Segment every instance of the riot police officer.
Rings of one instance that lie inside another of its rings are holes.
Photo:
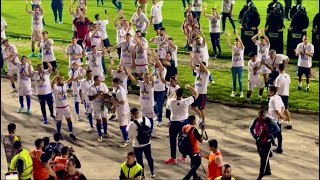
[[[313,21],[313,26],[312,30],[313,34],[312,39],[312,44],[313,44],[315,48],[314,50],[314,54],[313,58],[316,59],[320,59],[320,38],[319,40],[320,34],[320,13],[317,13],[314,18]]]
[[[279,0],[272,0],[272,2],[268,4],[267,12],[268,16],[274,8],[273,8],[275,5],[278,6],[278,9],[280,13],[282,18],[284,18],[284,10],[283,5],[279,2],[277,1]]]
[[[273,5],[273,9],[270,12],[270,14],[268,14],[265,26],[265,29],[269,31],[270,32],[280,32],[284,30],[281,30],[285,27],[283,21],[281,12],[281,8],[280,4],[276,3]]]
[[[239,14],[238,21],[241,25],[242,21],[242,20],[245,13],[248,9],[248,5],[251,1],[252,3],[252,0],[246,0],[246,3],[241,10]]]
[[[260,24],[260,16],[257,10],[257,9],[253,3],[254,2],[250,2],[248,5],[248,9],[244,14],[241,24],[241,28],[247,29],[256,30],[257,28]]]
[[[291,8],[290,13],[290,18],[291,20],[293,16],[297,11],[297,9],[298,5],[302,5],[302,0],[295,0],[295,4],[297,4]]]
[[[309,25],[309,19],[305,11],[305,9],[302,5],[298,5],[297,8],[297,12],[293,15],[289,30],[294,31],[301,32],[305,32]]]

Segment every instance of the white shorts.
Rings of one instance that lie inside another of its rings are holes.
[[[143,73],[148,73],[148,66],[146,65],[144,66],[136,66],[136,73],[140,74]]]
[[[93,114],[95,119],[100,120],[102,120],[102,118],[107,118],[108,113],[105,109],[104,111],[99,110],[93,110]]]
[[[18,73],[18,68],[8,68],[8,72],[7,75],[9,76],[13,76],[13,75]]]
[[[79,94],[73,94],[74,100],[76,102],[80,102],[81,100]]]
[[[257,87],[261,89],[264,88],[264,85],[262,81],[260,80],[262,79],[255,79],[251,80],[248,80],[248,90],[252,91],[254,87]]]
[[[129,113],[125,113],[125,114],[122,112],[118,112],[117,110],[117,115],[119,126],[124,126],[128,125],[129,121]]]
[[[88,101],[85,100],[84,104],[85,102],[85,107],[86,113],[92,113],[93,111],[91,104],[89,100]]]
[[[126,68],[131,68],[132,63],[124,62],[126,61],[121,61],[121,65]]]
[[[32,90],[31,87],[20,87],[20,85],[18,90],[19,96],[28,96],[32,94]]]
[[[153,106],[151,106],[145,107],[141,106],[142,110],[141,108],[142,116],[143,117],[153,118],[154,116],[154,110]]]
[[[267,74],[271,73],[271,70],[269,69],[264,65],[262,65],[261,68],[261,74]]]
[[[64,116],[66,119],[72,118],[71,117],[71,112],[69,106],[68,106],[64,108],[57,108],[56,106],[56,121],[62,121]]]

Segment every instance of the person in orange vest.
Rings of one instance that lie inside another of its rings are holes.
[[[61,179],[62,179],[65,169],[67,161],[69,158],[70,152],[70,148],[68,146],[64,146],[61,150],[61,156],[56,156],[54,160],[54,166],[53,168],[56,173],[57,177]]]
[[[218,177],[223,175],[222,174],[223,160],[223,159],[221,151],[218,148],[218,142],[216,139],[212,139],[208,141],[208,142],[210,150],[211,151],[209,155],[206,155],[202,154],[202,157],[207,159],[209,160],[208,167],[208,180],[213,180]]]
[[[204,125],[201,126],[201,134],[199,134],[199,133],[195,126],[196,124],[196,118],[194,115],[190,115],[188,118],[189,124],[188,124],[184,126],[183,125],[182,132],[189,134],[189,136],[191,143],[191,149],[192,147],[191,153],[189,156],[191,160],[191,169],[188,173],[183,179],[184,180],[189,180],[193,175],[193,179],[201,179],[197,174],[196,172],[199,167],[201,163],[201,156],[200,152],[199,143],[200,141],[202,144],[204,137]],[[193,131],[190,134],[189,133],[189,131]]]
[[[36,180],[44,180],[49,178],[48,168],[47,166],[45,154],[42,150],[44,143],[42,139],[36,139],[35,142],[36,149],[30,151],[30,153],[33,163],[33,178]]]

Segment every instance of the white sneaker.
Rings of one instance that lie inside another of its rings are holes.
[[[76,120],[79,121],[81,121],[81,119],[80,115],[77,115],[77,116]]]
[[[103,141],[103,137],[101,135],[98,139],[98,142],[102,142]]]
[[[12,93],[17,92],[17,90],[15,89],[13,89],[9,92]]]
[[[231,96],[231,97],[235,97],[235,91],[232,91]]]
[[[159,128],[162,124],[163,123],[158,121],[157,124],[157,125]]]
[[[124,148],[129,145],[129,141],[128,140],[126,141],[122,144],[119,146],[122,148]]]
[[[240,98],[243,98],[244,97],[243,92],[240,92]]]
[[[59,24],[63,24],[63,22],[59,22]]]
[[[151,176],[151,178],[155,178],[156,177],[155,173],[152,173]]]

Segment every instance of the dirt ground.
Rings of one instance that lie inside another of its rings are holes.
[[[209,137],[217,139],[224,158],[224,163],[229,163],[232,167],[232,174],[237,179],[257,179],[259,168],[259,159],[254,142],[249,133],[248,127],[252,120],[257,114],[258,111],[254,109],[245,109],[230,107],[219,104],[207,104],[207,133]],[[272,175],[263,179],[318,179],[319,173],[319,146],[314,143],[319,139],[319,116],[298,114],[292,114],[293,120],[293,130],[283,130],[283,141],[284,153],[280,155],[275,153],[271,160]],[[63,122],[62,133],[64,137],[63,144],[73,146],[82,165],[80,171],[84,173],[88,179],[119,179],[120,164],[125,160],[126,153],[132,150],[131,146],[124,148],[119,148],[119,140],[121,140],[121,134],[117,122],[109,122],[108,126],[109,132],[115,137],[111,139],[105,139],[101,144],[97,140],[97,131],[89,134],[85,132],[89,125],[84,115],[83,105],[81,107],[81,115],[83,120],[80,122],[74,122],[74,127],[78,140],[74,142],[67,136],[67,127],[65,122]],[[1,138],[6,132],[7,123],[12,122],[17,123],[17,129],[16,134],[21,136],[23,147],[29,150],[34,147],[34,140],[41,137],[48,136],[52,139],[52,135],[55,131],[55,124],[52,119],[48,125],[42,125],[40,106],[35,96],[32,97],[32,116],[15,113],[19,106],[17,93],[9,94],[10,87],[8,79],[1,79],[1,107],[3,111],[1,113]],[[167,127],[164,126],[160,127],[155,127],[155,138],[152,139],[152,148],[155,165],[156,179],[182,179],[190,168],[189,164],[184,164],[178,163],[174,165],[167,165],[163,163],[169,156],[169,139],[165,135],[168,131]],[[4,179],[4,174],[7,170],[7,166],[3,149],[3,145],[1,145],[1,179]],[[138,96],[133,95],[129,95],[130,103],[130,107],[139,107],[139,101]],[[202,152],[208,153],[207,141],[201,144]],[[149,169],[145,160],[146,175],[146,179],[150,179]],[[201,166],[197,172],[204,178],[206,177]],[[202,163],[206,169],[207,164],[207,160],[203,159]],[[69,98],[72,109],[73,110],[72,98]],[[74,111],[72,117],[75,117]],[[168,122],[165,118],[164,122]]]

